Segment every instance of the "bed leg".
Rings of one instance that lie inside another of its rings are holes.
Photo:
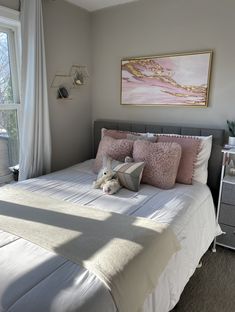
[[[212,248],[212,252],[215,253],[216,253],[216,240],[215,238],[213,244]]]
[[[197,266],[197,269],[200,269],[202,266],[202,261],[200,261]]]

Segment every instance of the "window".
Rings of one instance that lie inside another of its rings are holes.
[[[0,169],[0,176],[7,172],[8,167],[4,172],[3,167],[7,165],[7,164],[11,166],[18,164],[19,158],[19,125],[20,107],[19,84],[19,23],[18,12],[0,7]]]

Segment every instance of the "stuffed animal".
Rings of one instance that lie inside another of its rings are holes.
[[[128,156],[126,156],[125,159],[125,163],[130,163],[134,162],[134,159],[132,157]]]
[[[118,180],[118,178],[116,174],[112,169],[112,159],[110,158],[104,158],[103,161],[103,167],[100,171],[99,173],[96,181],[94,181],[93,186],[94,188],[98,189],[98,188],[102,189],[104,193],[109,195],[117,193],[120,190],[121,186]]]

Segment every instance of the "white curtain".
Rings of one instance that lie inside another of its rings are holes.
[[[44,33],[43,29],[42,0],[21,0],[21,19],[22,41],[22,65],[21,98],[23,111],[22,115],[20,149],[20,164],[19,179],[23,180],[41,175],[49,172],[51,167],[51,139],[49,121],[48,96],[47,89],[46,61],[45,60]]]

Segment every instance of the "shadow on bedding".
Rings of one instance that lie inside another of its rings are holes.
[[[102,287],[101,282],[93,275],[86,270],[75,264],[59,256],[53,256],[48,260],[43,262],[28,271],[26,266],[30,266],[29,260],[25,256],[24,272],[21,271],[22,266],[18,263],[19,271],[18,277],[13,280],[0,295],[0,311],[3,312],[52,312],[92,312],[97,304],[105,311],[106,309],[105,304],[112,308],[110,311],[115,311],[114,304],[107,290]],[[37,254],[34,249],[35,256]]]
[[[46,246],[39,244],[35,237],[40,236],[40,232],[48,231],[46,236],[42,234],[42,240],[46,237],[53,241],[53,234],[58,233],[53,231],[54,229],[61,230],[63,229],[71,231],[74,235],[62,243],[55,245],[51,250],[63,256],[65,250],[75,249],[79,250],[83,248],[80,258],[81,263],[86,260],[92,257],[100,250],[110,243],[110,241],[117,238],[129,242],[131,230],[138,229],[139,236],[135,239],[137,244],[142,245],[142,233],[150,237],[156,233],[149,229],[143,228],[135,223],[137,218],[131,218],[113,213],[105,213],[108,217],[102,221],[95,218],[87,218],[79,216],[71,215],[61,212],[39,208],[0,201],[0,228],[7,231],[4,227],[4,221],[9,220],[17,229],[17,224],[25,230],[29,227],[36,233],[32,238],[22,235],[13,229],[12,233],[22,237],[46,249]],[[46,277],[42,277],[36,282],[31,284],[29,288],[22,297],[18,294],[15,305],[5,310],[10,312],[29,311],[56,311],[56,312],[68,310],[64,306],[61,310],[61,306],[69,304],[75,300],[77,305],[82,306],[79,311],[94,311],[88,309],[87,305],[91,304],[92,300],[87,302],[82,299],[84,295],[89,292],[94,296],[101,290],[100,281],[92,275],[82,278],[93,278],[92,285],[98,281],[97,287],[91,290],[82,288],[78,280],[74,281],[74,276],[77,270],[84,270],[83,274],[89,274],[88,271],[78,266],[79,261],[74,263],[67,261],[62,266],[56,269],[56,275],[54,271]],[[7,301],[11,296],[15,289],[19,289],[20,285],[24,285],[27,281],[31,281],[36,276],[41,274],[42,269],[50,265],[51,259],[47,262],[43,263],[27,272],[13,281],[9,287],[4,291],[3,298],[0,298],[3,306],[7,306],[5,300]],[[104,226],[107,231],[99,240],[101,230]],[[35,306],[34,310],[29,309],[33,303],[38,303],[40,307]],[[49,308],[49,306],[53,306],[58,304],[60,302],[59,306],[55,308]],[[70,300],[71,295],[69,290],[72,286],[72,300]],[[68,311],[77,311],[79,309],[74,310],[70,307]],[[128,236],[125,229],[129,229]],[[93,234],[89,234],[91,229]],[[90,244],[93,248],[88,248]],[[69,264],[70,268],[65,266]],[[81,294],[80,300],[78,294]],[[74,282],[76,286],[74,289]],[[84,246],[88,247],[84,249]],[[26,308],[23,308],[25,304]]]
[[[34,208],[22,205],[0,201],[0,228],[11,233],[24,238],[27,240],[39,245],[47,250],[48,243],[44,244],[43,240],[47,240],[52,247],[48,250],[52,250],[63,256],[66,250],[71,250],[75,248],[83,251],[79,256],[80,265],[84,261],[90,259],[98,251],[114,239],[119,239],[125,241],[132,241],[132,237],[131,233],[138,230],[138,234],[135,238],[135,243],[141,247],[143,242],[143,238],[149,237],[150,238],[156,236],[156,231],[139,226],[136,222],[137,218],[109,212],[105,212],[106,219],[102,220],[73,215],[55,211],[39,208]],[[62,231],[66,238],[61,233],[61,240],[57,237],[58,229],[64,229],[69,231]],[[11,230],[9,230],[4,224],[9,221]],[[57,241],[53,245],[53,237]],[[105,228],[105,231],[101,231]],[[73,261],[74,259],[69,259]]]

